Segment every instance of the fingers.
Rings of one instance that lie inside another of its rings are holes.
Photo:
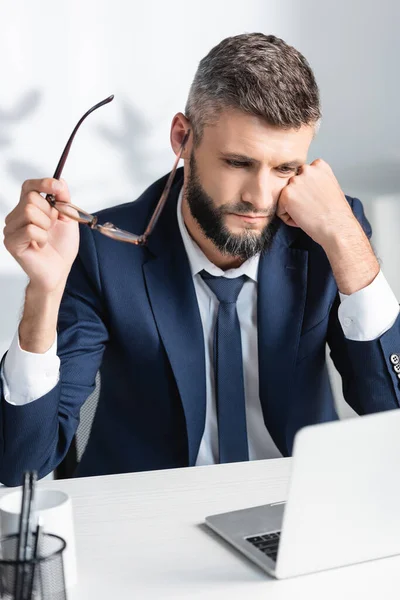
[[[330,176],[332,180],[337,181],[337,180],[333,171],[331,167],[327,162],[322,159],[319,158],[315,160],[308,166],[311,167],[316,167]]]
[[[58,181],[54,179],[46,178],[47,179],[29,180],[25,181],[22,187],[20,201],[16,207],[6,216],[5,221],[6,226],[10,226],[12,231],[19,227],[31,222],[36,223],[30,216],[35,212],[32,207],[36,207],[54,223],[58,217],[58,211],[52,207],[46,199],[40,194],[51,194],[55,196],[58,201],[70,202],[70,197],[67,184],[64,180]],[[45,222],[42,218],[41,222]]]
[[[27,180],[23,183],[21,190],[20,205],[36,199],[36,203],[44,212],[48,212],[48,206],[51,210],[51,207],[49,203],[41,194],[45,195],[49,194],[55,197],[56,200],[66,202],[70,202],[70,196],[67,184],[64,180],[57,180],[49,178],[43,178],[45,179]]]
[[[276,215],[287,225],[293,227],[299,228],[299,226],[297,224],[290,216],[287,212],[285,212],[281,214]]]
[[[277,211],[277,215],[285,224],[290,226],[293,227],[299,227],[287,211],[286,209],[285,200],[281,193],[280,199],[279,199]]]
[[[7,224],[15,218],[19,214],[24,210],[24,208],[27,204],[31,204],[36,206],[46,215],[51,218],[54,210],[46,199],[37,192],[32,191],[20,196],[21,197],[20,201],[17,205],[13,210],[13,211],[6,216],[5,223]]]
[[[300,227],[291,216],[288,211],[288,205],[290,201],[292,195],[294,191],[294,186],[299,180],[298,176],[292,176],[288,181],[286,186],[282,190],[280,194],[278,199],[277,210],[277,216],[287,225],[293,227]]]
[[[41,207],[35,196],[28,203],[21,207],[20,210],[15,212],[14,216],[7,222],[4,231],[5,234],[10,234],[29,224],[35,225],[45,230],[49,230],[57,219],[57,211],[50,206],[45,200],[47,207]],[[53,217],[53,211],[56,213]],[[44,200],[40,195],[39,197]]]
[[[326,163],[323,159],[319,158],[317,158],[309,165],[319,167],[325,170],[330,170],[328,163]]]
[[[69,201],[69,195],[68,188],[64,180],[58,180],[51,178],[44,178],[42,179],[35,179],[27,180],[23,183],[21,193],[21,199],[31,192],[34,192],[48,194],[52,194],[56,196],[57,200],[64,201]]]
[[[47,233],[59,218],[59,212],[40,194],[53,194],[59,201],[70,202],[70,197],[66,182],[48,178],[43,179],[27,180],[22,186],[20,202],[5,218],[4,237],[4,244],[12,253],[17,252],[19,248],[25,248],[32,242],[34,247],[43,247],[47,242]]]
[[[47,244],[48,238],[48,233],[43,229],[33,224],[29,224],[21,228],[6,236],[5,235],[4,244],[6,248],[15,258],[19,257],[32,242],[37,244],[38,248],[42,248]]]
[[[302,174],[310,176],[316,179],[320,177],[321,173],[330,178],[328,179],[335,184],[336,188],[341,189],[341,187],[331,167],[327,162],[322,159],[318,158],[309,165],[305,165],[301,168],[306,170],[302,170]]]
[[[316,158],[313,162],[309,164],[305,164],[299,167],[298,174],[297,176],[301,175],[305,175],[314,174],[316,170],[325,172],[327,174],[333,176],[333,171],[329,164],[321,158]]]
[[[310,185],[310,182],[320,182],[324,180],[328,177],[328,181],[334,182],[336,186],[340,188],[340,186],[334,174],[332,169],[328,163],[322,159],[318,158],[310,164],[305,164],[300,167],[296,176],[292,177],[288,180],[288,185],[295,186]]]

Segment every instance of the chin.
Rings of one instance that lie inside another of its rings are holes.
[[[248,232],[252,232],[252,233],[261,235],[263,228],[258,226],[255,224],[246,224],[248,225],[240,226],[231,226],[225,225],[226,229],[230,234],[235,235],[242,235]]]

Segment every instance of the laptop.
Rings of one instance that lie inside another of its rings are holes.
[[[287,501],[264,505],[207,517],[205,524],[272,576],[281,579],[400,554],[400,409],[375,414],[305,427],[296,434],[293,451],[292,468]]]

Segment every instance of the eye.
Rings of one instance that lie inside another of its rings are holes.
[[[298,168],[286,166],[280,166],[282,167],[278,167],[277,170],[279,173],[286,174],[293,174],[291,173],[297,174],[298,172]]]
[[[234,168],[246,168],[252,165],[251,164],[251,163],[244,161],[240,161],[232,159],[225,159],[226,164]]]

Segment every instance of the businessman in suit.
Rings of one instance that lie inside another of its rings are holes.
[[[0,445],[0,482],[18,486],[24,469],[37,469],[41,477],[54,469],[65,456],[78,425],[80,408],[93,389],[97,371],[101,371],[101,394],[88,444],[76,474],[81,476],[199,465],[291,455],[294,435],[302,426],[337,419],[325,363],[326,342],[341,376],[346,400],[360,415],[399,407],[399,306],[383,275],[369,243],[371,230],[359,200],[345,196],[328,164],[319,159],[307,165],[307,153],[320,121],[319,95],[314,76],[304,56],[281,40],[264,34],[245,34],[223,40],[201,61],[191,87],[185,111],[174,116],[170,139],[175,154],[181,153],[185,167],[176,171],[166,205],[145,246],[114,240],[64,215],[40,195],[52,193],[57,202],[71,202],[66,182],[53,179],[29,180],[23,184],[20,202],[5,220],[5,245],[29,276],[23,315],[15,337],[1,364]],[[127,232],[143,233],[166,184],[167,175],[151,185],[138,200],[98,212],[97,223],[110,222]]]

